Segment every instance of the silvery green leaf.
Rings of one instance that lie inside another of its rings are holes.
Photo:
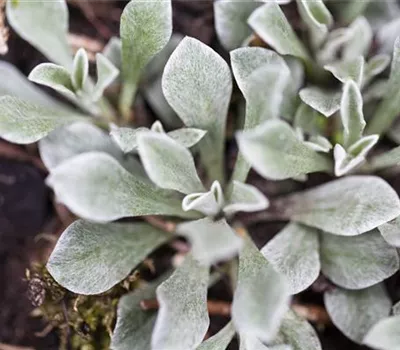
[[[299,90],[303,86],[305,73],[303,63],[298,59],[290,56],[286,56],[285,59],[290,71],[290,77],[289,82],[286,86],[285,90],[283,94],[283,101],[281,104],[281,108],[280,112],[281,116],[287,120],[293,120],[300,101],[298,94]]]
[[[217,333],[213,336],[202,343],[196,350],[226,350],[227,347],[233,338],[235,334],[235,330],[231,321],[228,324]]]
[[[345,60],[332,63],[324,66],[324,69],[331,72],[337,79],[343,83],[346,83],[349,79],[354,81],[360,87],[363,82],[364,70],[365,60],[363,56],[358,56],[358,57],[344,61]]]
[[[389,55],[392,51],[393,45],[399,35],[400,29],[400,20],[398,17],[398,13],[396,13],[393,19],[388,21],[387,17],[385,21],[379,28],[376,34],[377,44],[378,42],[380,52],[388,53]]]
[[[400,315],[400,302],[397,302],[394,306],[393,304],[392,311],[393,315]]]
[[[391,67],[391,71],[385,96],[374,114],[367,127],[367,133],[372,134],[383,134],[388,130],[398,115],[398,103],[400,96],[400,38],[398,38],[395,43],[394,47],[393,56]]]
[[[351,34],[349,40],[345,43],[342,54],[342,59],[345,61],[354,59],[360,55],[365,56],[367,55],[370,49],[372,43],[373,35],[372,29],[369,23],[364,17],[361,16],[354,20],[348,29]]]
[[[319,243],[318,230],[296,223],[290,223],[262,248],[261,252],[274,267],[276,270],[284,275],[289,283],[291,294],[296,294],[308,288],[317,278],[320,272]]]
[[[215,29],[219,40],[224,48],[228,51],[238,48],[252,33],[251,29],[247,23],[247,19],[256,8],[260,6],[260,3],[255,1],[232,1],[220,0],[214,2]]]
[[[375,349],[384,350],[400,350],[400,316],[393,316],[381,320],[374,325],[372,327],[368,332],[364,338],[363,343]]]
[[[222,189],[220,184],[218,181],[214,181],[211,187],[210,191],[206,192],[194,193],[185,196],[182,202],[182,209],[185,211],[190,211],[192,210],[200,212],[208,216],[214,216],[221,212],[223,208],[224,202],[224,198]]]
[[[381,99],[387,94],[388,82],[386,79],[376,79],[368,86],[364,89],[363,94],[363,99],[364,103],[367,103],[375,100],[379,100]],[[389,132],[389,136],[390,138],[390,134]]]
[[[246,116],[244,129],[250,129],[255,127],[267,120],[279,117],[280,106],[283,98],[283,94],[290,76],[290,71],[284,60],[279,55],[272,51],[259,47],[238,48],[230,53],[232,69],[237,83],[243,94],[246,100]],[[266,80],[270,83],[265,84]]]
[[[111,125],[110,135],[115,142],[121,149],[125,153],[129,153],[137,150],[138,145],[137,144],[137,137],[140,132],[144,131],[148,131],[149,129],[144,127],[140,127],[135,129],[126,127],[120,127],[113,125]]]
[[[182,123],[178,116],[165,99],[162,89],[162,78],[163,70],[169,58],[180,42],[183,38],[183,35],[174,33],[167,44],[150,62],[147,66],[143,77],[144,83],[142,87],[142,92],[146,100],[149,104],[151,108],[162,122],[171,128],[177,128],[182,126]]]
[[[370,23],[374,30],[374,31],[380,28],[389,21],[393,20],[393,19],[397,18],[400,11],[399,5],[397,3],[390,0],[384,0],[379,2],[375,1],[370,1],[368,6],[365,11],[364,14]]]
[[[22,144],[33,143],[48,135],[52,131],[58,127],[78,121],[87,119],[82,115],[74,111],[68,111],[68,109],[63,109],[52,107],[46,107],[34,104],[30,102],[24,101],[18,98],[9,96],[0,97],[0,136],[10,142]]]
[[[400,248],[400,217],[397,217],[397,218],[382,225],[378,227],[379,230],[385,240],[391,245]]]
[[[364,337],[371,327],[380,320],[389,315],[391,305],[391,301],[384,288],[383,284],[378,284],[368,288],[360,290],[347,290],[339,288],[333,290],[325,293],[324,298],[325,306],[330,316],[332,321],[337,328],[350,339],[357,343],[361,343]]]
[[[330,160],[306,146],[297,138],[296,134],[290,126],[284,122],[279,120],[272,120],[266,122],[253,130],[238,133],[237,138],[240,150],[247,161],[251,164],[253,168],[263,176],[267,178],[276,180],[283,179],[320,171],[329,171],[331,168]]]
[[[140,303],[143,300],[156,298],[156,288],[159,284],[159,279],[154,282],[141,286],[130,293],[123,295],[118,304],[117,317],[116,325],[111,340],[111,344],[110,348],[113,350],[136,350],[151,349],[151,336],[157,315],[156,311],[146,310],[145,311],[141,308]]]
[[[239,350],[271,350],[271,349],[261,342],[258,338],[251,335],[250,336],[246,334],[241,334],[240,337],[240,343]]]
[[[207,131],[201,129],[193,128],[182,128],[167,133],[167,135],[180,145],[184,147],[189,148],[195,145],[196,144],[206,135]]]
[[[134,157],[126,156],[103,130],[93,125],[86,122],[77,122],[70,125],[58,128],[52,132],[46,137],[40,140],[39,145],[40,156],[46,166],[50,171],[65,161],[77,155],[92,151],[97,151],[107,153],[114,157],[126,169],[137,176],[146,177],[144,170],[141,165]]]
[[[296,130],[300,130],[305,133],[312,135],[319,135],[323,133],[324,127],[326,123],[326,117],[305,103],[301,102],[295,113],[293,125]]]
[[[232,89],[232,83],[230,70],[226,62],[212,49],[194,38],[186,37],[181,42],[170,58],[164,70],[162,81],[163,91],[166,99],[184,123],[189,127],[199,128],[207,131],[207,134],[200,143],[200,153],[210,178],[223,182],[223,163],[224,135],[227,115]]]
[[[152,181],[158,186],[162,188],[175,190],[185,194],[202,191],[204,188],[201,181],[198,176],[193,157],[189,151],[184,147],[164,134],[153,132],[140,132],[137,137],[138,151],[147,174]]]
[[[122,280],[155,249],[170,239],[170,235],[145,223],[120,223],[98,224],[82,220],[78,220],[71,224],[63,233],[59,239],[47,263],[47,268],[56,281],[65,288],[77,294],[90,295],[104,293]]]
[[[295,33],[278,4],[274,2],[270,2],[256,9],[251,15],[248,20],[250,26],[261,38],[265,42],[272,47],[279,53],[283,55],[291,55],[302,59],[303,60],[308,61],[310,57],[306,49]]]
[[[82,48],[77,51],[77,52],[74,58],[72,71],[71,75],[71,79],[73,87],[77,91],[83,90],[88,80],[89,72],[89,62],[86,50]]]
[[[279,117],[280,108],[283,98],[283,94],[288,83],[290,72],[284,60],[275,52],[258,47],[250,47],[237,49],[231,52],[231,59],[232,69],[236,80],[246,100],[246,114],[244,124],[244,130],[253,129],[265,121]],[[244,160],[242,155],[240,154],[236,162],[234,172],[232,178],[239,181],[244,182],[250,169],[250,165]],[[267,80],[269,84],[264,84]]]
[[[379,135],[371,135],[362,137],[348,148],[347,151],[339,144],[335,145],[334,151],[335,167],[335,176],[341,176],[351,171],[357,167],[364,162],[365,162],[365,158],[368,153],[375,145],[379,139]]]
[[[333,23],[333,18],[331,14],[327,8],[322,0],[307,1],[301,0],[297,0],[297,5],[300,15],[302,19],[308,27],[310,31],[311,40],[314,47],[318,47],[322,43],[325,38],[329,28]]]
[[[96,57],[97,81],[94,87],[93,94],[92,98],[96,101],[100,99],[104,92],[106,88],[110,86],[119,75],[119,71],[109,59],[105,56],[97,52]]]
[[[0,61],[0,74],[2,78],[0,82],[0,96],[8,95],[20,98],[25,101],[33,102],[33,103],[52,108],[66,108],[60,103],[52,98],[42,90],[38,88],[33,84],[28,81],[28,80],[16,67],[9,63],[4,61]]]
[[[237,286],[234,294],[232,306],[232,319],[238,333],[267,342],[272,341],[278,332],[281,321],[288,308],[289,298],[289,286],[284,277],[278,273],[259,251],[250,238],[246,238],[244,246],[240,252],[239,261],[239,270]]]
[[[201,265],[205,265],[209,266],[218,262],[229,259],[236,255],[242,246],[242,240],[232,229],[227,223],[225,219],[214,221],[209,218],[204,218],[199,220],[187,222],[178,225],[176,232],[186,237],[190,241],[192,248],[192,254],[194,259],[198,261]]]
[[[20,36],[54,62],[68,68],[72,67],[72,54],[67,40],[68,26],[68,11],[66,1],[62,0],[46,1],[48,0],[20,1],[8,0],[6,10],[8,22],[17,33]]]
[[[122,40],[117,37],[112,37],[109,41],[104,48],[102,54],[119,70],[121,70],[122,66]]]
[[[350,80],[345,83],[340,107],[341,117],[342,122],[344,130],[344,142],[347,148],[348,147],[360,139],[366,124],[363,113],[363,105],[362,96],[359,88],[355,82]]]
[[[65,68],[61,66],[50,63],[42,63],[37,66],[33,69],[29,75],[28,79],[35,83],[52,88],[70,100],[76,102],[75,89],[71,80],[71,76],[69,71]]]
[[[347,28],[338,28],[331,31],[328,35],[324,45],[317,53],[317,59],[320,64],[325,64],[334,62],[341,52],[342,47],[351,39],[352,35],[351,31]]]
[[[234,180],[232,183],[232,190],[230,194],[229,199],[225,206],[223,210],[228,216],[236,212],[240,211],[249,212],[258,211],[266,209],[269,205],[268,199],[264,196],[262,192],[255,187],[251,185],[242,183]]]
[[[349,237],[342,237],[324,232],[321,236],[321,262],[323,274],[336,284],[344,288],[351,289],[360,289],[368,287],[378,283],[393,275],[399,268],[399,258],[396,249],[388,244],[382,237],[378,230],[374,230],[357,236]]]
[[[371,230],[395,218],[400,215],[400,201],[395,191],[383,179],[373,176],[350,176],[345,178],[336,180],[309,190],[293,194],[287,197],[287,211],[286,215],[292,220],[336,234],[346,236],[354,236]]]
[[[301,90],[299,94],[302,101],[306,104],[310,106],[325,116],[330,117],[340,109],[341,93],[336,91],[323,90],[317,87],[308,87]]]
[[[312,149],[318,152],[328,153],[333,147],[330,141],[326,138],[322,136],[316,135],[312,135],[308,140],[308,141],[303,142]]]
[[[351,22],[359,16],[364,13],[365,9],[369,6],[370,0],[358,1],[350,0],[348,1],[330,1],[335,8],[335,13],[339,18],[341,23],[345,23],[346,24]]]
[[[275,342],[288,344],[294,350],[322,350],[322,348],[317,334],[313,327],[305,320],[300,317],[293,311],[289,310],[285,315],[282,322],[277,338]]]
[[[172,32],[172,15],[171,0],[161,0],[149,1],[140,0],[138,1],[130,1],[123,11],[121,17],[120,30],[120,34],[122,42],[122,79],[124,83],[120,101],[121,105],[121,109],[124,114],[128,113],[131,104],[137,90],[139,80],[145,67],[155,55],[163,49],[170,39]]]
[[[99,152],[89,152],[77,156],[63,163],[52,170],[47,182],[54,190],[59,201],[68,206],[70,210],[79,216],[90,220],[103,222],[131,216],[154,215],[166,215],[189,216],[181,210],[181,199],[173,192],[160,189],[129,173],[112,156]],[[99,182],[103,186],[98,186]]]
[[[160,285],[157,289],[157,298],[160,306],[152,337],[152,349],[157,350],[180,350],[195,349],[202,341],[207,331],[209,324],[209,319],[207,307],[207,293],[209,274],[208,267],[201,266],[189,255],[185,259],[182,265],[178,267],[171,277]]]
[[[390,56],[385,54],[379,54],[377,55],[372,57],[367,63],[364,70],[364,75],[363,84],[365,85],[373,78],[381,73],[389,66],[390,62]]]
[[[359,155],[353,156],[346,151],[340,144],[336,144],[334,148],[334,152],[333,152],[335,164],[334,169],[335,176],[339,177],[344,175],[350,172],[355,169],[363,163],[365,162],[365,157]]]

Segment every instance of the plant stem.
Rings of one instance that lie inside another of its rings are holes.
[[[137,84],[131,83],[125,83],[122,87],[122,89],[119,102],[119,110],[122,116],[122,117],[124,124],[129,124],[130,121],[131,123],[131,107],[135,97],[137,90]]]

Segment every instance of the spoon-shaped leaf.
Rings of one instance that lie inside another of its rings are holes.
[[[209,324],[209,319],[207,307],[207,293],[209,273],[208,268],[200,265],[190,256],[187,256],[182,265],[178,267],[171,277],[160,285],[157,290],[157,296],[160,306],[152,337],[152,349],[157,350],[180,350],[195,349],[202,341],[207,331]]]
[[[103,293],[128,276],[132,269],[142,262],[148,254],[172,237],[170,235],[145,223],[121,223],[97,224],[82,220],[78,220],[69,226],[60,237],[47,263],[47,268],[56,281],[65,288],[75,293],[87,295]]]
[[[96,221],[110,221],[129,216],[156,215],[168,215],[189,216],[181,210],[181,199],[177,197],[175,192],[160,189],[127,172],[115,159],[105,153],[95,152],[89,152],[77,156],[63,163],[52,170],[47,182],[54,190],[58,199],[66,205],[75,213],[81,217]]]

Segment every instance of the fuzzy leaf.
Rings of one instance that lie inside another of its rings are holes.
[[[97,81],[93,93],[93,99],[96,101],[100,99],[104,92],[107,87],[109,87],[118,76],[119,75],[119,71],[111,61],[107,57],[102,54],[98,53],[96,57]]]
[[[69,226],[60,237],[47,263],[47,268],[56,281],[65,288],[77,294],[89,295],[104,293],[122,280],[156,248],[172,237],[168,234],[145,223],[124,224],[120,223],[98,224],[82,220],[78,220]]]
[[[331,14],[327,8],[322,0],[307,1],[301,0],[297,0],[297,6],[301,17],[310,30],[311,39],[314,47],[318,47],[323,41],[327,35],[328,29],[333,23],[333,18]]]
[[[246,100],[246,117],[244,129],[250,129],[255,127],[267,120],[279,117],[279,112],[284,90],[288,82],[290,76],[290,72],[285,62],[279,55],[272,51],[258,47],[247,47],[238,49],[230,53],[232,69],[236,80]],[[264,84],[268,80],[268,85]]]
[[[261,38],[264,41],[275,49],[279,53],[283,55],[291,55],[302,59],[306,61],[309,60],[309,55],[306,49],[296,35],[281,9],[280,9],[279,5],[274,2],[270,2],[256,9],[251,15],[248,20],[250,26]]]
[[[9,63],[4,61],[0,61],[0,74],[2,78],[0,82],[0,96],[7,95],[17,97],[23,100],[47,107],[60,109],[65,108],[61,103],[52,98],[41,89],[37,88],[34,84],[30,83],[26,77],[16,67]]]
[[[322,350],[322,348],[317,334],[313,327],[306,321],[290,310],[286,314],[283,319],[276,341],[278,343],[285,343],[291,346],[291,350]]]
[[[283,101],[281,105],[280,115],[287,120],[292,121],[294,117],[300,101],[298,94],[301,87],[303,86],[305,77],[305,70],[302,62],[298,59],[290,56],[286,56],[285,59],[290,71],[290,77],[289,82],[286,86],[285,90],[283,94]]]
[[[378,227],[379,230],[383,237],[389,244],[398,248],[400,248],[400,217],[397,217],[397,218],[382,225]]]
[[[257,338],[262,341],[269,342],[276,336],[282,319],[287,310],[289,301],[289,286],[283,276],[275,271],[272,266],[259,251],[250,238],[246,238],[245,244],[239,256],[239,271],[237,287],[234,294],[232,309],[232,320],[238,332],[247,336]]]
[[[372,327],[369,331],[364,339],[363,343],[375,349],[384,350],[400,350],[400,316],[393,316],[381,320]]]
[[[75,91],[83,90],[88,80],[89,72],[89,63],[87,54],[84,48],[80,48],[77,52],[74,58],[73,66],[72,71],[71,78]]]
[[[316,87],[309,87],[301,90],[299,94],[302,101],[306,104],[310,106],[325,116],[330,117],[340,109],[341,93],[334,91],[326,91]]]
[[[390,62],[390,56],[389,56],[385,54],[379,54],[377,55],[372,57],[367,63],[364,72],[364,85],[370,81],[373,78],[381,73],[389,66]]]
[[[345,83],[342,97],[341,102],[341,118],[344,130],[344,141],[347,146],[351,145],[360,139],[366,124],[364,119],[363,110],[362,111],[363,105],[362,96],[360,90],[355,82],[350,80]]]
[[[391,305],[391,301],[384,288],[383,284],[378,284],[369,288],[358,290],[347,290],[338,288],[332,291],[325,293],[324,298],[325,306],[335,326],[350,339],[357,343],[361,343],[368,330],[381,319],[389,315]]]
[[[172,32],[172,17],[171,0],[161,0],[147,1],[141,0],[137,1],[135,0],[129,2],[122,13],[120,27],[120,34],[122,42],[122,79],[125,85],[122,93],[125,98],[130,100],[135,95],[140,77],[145,67],[154,56],[163,49],[170,39]]]
[[[148,131],[150,129],[143,127],[139,127],[135,129],[126,127],[118,127],[112,124],[111,128],[110,135],[115,142],[120,148],[124,153],[129,153],[137,150],[138,145],[137,144],[137,137],[140,132],[144,131]]]
[[[400,215],[400,201],[395,191],[383,180],[377,177],[371,176],[352,176],[337,180],[324,185],[302,192],[287,197],[287,215],[292,220],[339,235],[346,236],[354,236],[371,230],[395,218]]]
[[[219,40],[224,48],[228,51],[238,48],[252,33],[251,29],[247,23],[247,19],[256,8],[261,5],[255,1],[232,1],[220,0],[214,2],[215,29]]]
[[[170,215],[187,216],[181,209],[181,200],[176,195],[170,191],[160,189],[130,174],[113,158],[105,153],[95,152],[87,152],[64,162],[53,170],[47,180],[48,184],[53,188],[59,200],[69,207],[71,211],[84,218],[96,221],[110,221],[129,216],[156,215]]]
[[[185,211],[190,211],[192,210],[200,212],[208,216],[214,216],[221,212],[224,204],[224,199],[222,187],[218,181],[214,181],[209,192],[192,193],[186,196],[185,197],[182,202],[182,209]]]
[[[294,223],[290,223],[262,248],[261,252],[274,267],[279,272],[283,274],[287,279],[290,285],[290,290],[291,294],[296,294],[308,288],[318,277],[320,270],[319,243],[318,230],[302,225]]]
[[[225,219],[214,221],[208,218],[198,220],[179,224],[176,232],[188,238],[192,246],[192,256],[202,265],[212,265],[222,260],[226,260],[236,255],[242,246],[242,239],[235,234],[235,233],[227,223]]]
[[[263,122],[271,119],[278,118],[281,104],[283,99],[283,94],[287,85],[290,74],[290,72],[284,60],[272,51],[257,47],[250,47],[248,48],[241,48],[231,52],[231,62],[234,75],[237,82],[246,100],[246,113],[244,125],[244,130],[255,128]],[[245,182],[247,176],[251,166],[246,162],[241,154],[239,154],[232,178],[241,182]],[[270,82],[266,87],[265,81]]]
[[[207,131],[207,135],[202,140],[200,148],[201,155],[211,178],[221,181],[223,180],[223,161],[224,135],[227,113],[231,95],[232,87],[231,73],[227,64],[217,53],[207,46],[194,38],[186,37],[181,42],[170,58],[165,68],[162,80],[163,92],[168,102],[187,126],[199,128]]]
[[[237,137],[240,150],[245,158],[253,167],[258,172],[263,176],[269,179],[279,180],[319,171],[329,171],[331,166],[330,161],[320,154],[312,150],[301,142],[289,125],[282,121],[278,120],[272,120],[266,122],[260,126],[253,130],[239,133]]]
[[[49,87],[53,89],[72,101],[76,101],[75,90],[71,80],[70,72],[65,68],[61,66],[50,63],[42,63],[35,67],[31,72],[28,78],[33,82],[41,85]]]
[[[319,135],[323,134],[323,131],[327,120],[326,117],[302,101],[296,111],[294,118],[293,126],[296,130],[300,128],[303,132],[313,136]]]
[[[28,102],[22,100],[18,98],[9,96],[0,97],[0,136],[10,142],[22,144],[26,144],[35,142],[46,136],[52,131],[58,127],[82,120],[87,120],[84,116],[77,113],[78,112],[52,108],[44,107]]]
[[[370,49],[372,42],[373,37],[373,33],[369,23],[364,17],[359,17],[349,26],[348,30],[350,34],[348,39],[345,44],[343,50],[342,57],[344,61],[351,60],[361,55],[366,56]]]
[[[209,273],[208,268],[200,266],[191,256],[187,256],[181,266],[179,266],[172,276],[158,287],[157,292],[157,296],[160,306],[152,337],[152,349],[157,350],[184,350],[196,348],[202,341],[207,331],[209,324],[209,319],[207,307],[207,292]]]
[[[400,315],[400,302],[398,302],[392,307],[392,311],[393,315]]]
[[[359,56],[350,60],[337,62],[324,66],[324,69],[331,72],[341,83],[346,83],[348,79],[352,80],[360,87],[363,82],[364,72],[365,60],[363,56]]]
[[[196,350],[226,350],[227,347],[233,338],[235,334],[235,330],[231,321],[228,324],[217,333],[213,336],[202,343]]]
[[[322,136],[316,135],[311,135],[308,141],[304,142],[306,144],[314,150],[320,152],[327,153],[331,150],[333,146],[332,145],[328,139]]]
[[[156,311],[143,310],[140,305],[140,301],[147,299],[154,299],[156,296],[156,288],[160,281],[156,281],[141,287],[133,292],[125,295],[121,298],[118,304],[117,317],[116,325],[112,336],[110,349],[115,350],[136,350],[151,349],[151,336],[157,315]]]
[[[400,38],[398,38],[395,43],[394,48],[390,76],[387,89],[387,92],[378,107],[367,127],[367,133],[372,134],[382,134],[388,130],[398,115],[398,109],[399,105],[398,103],[400,96]]]
[[[104,48],[102,54],[120,71],[122,67],[122,42],[120,38],[116,37],[112,37]]]
[[[242,183],[237,181],[233,181],[232,186],[232,191],[229,197],[229,200],[227,204],[224,208],[224,212],[229,215],[239,211],[250,212],[264,210],[269,206],[269,202],[267,198],[255,187],[251,185]]]
[[[167,135],[179,144],[184,147],[189,148],[195,145],[196,144],[206,135],[207,131],[199,129],[193,128],[182,128],[167,133]]]
[[[336,284],[344,288],[351,289],[360,289],[368,287],[378,283],[393,275],[399,268],[399,258],[396,249],[392,247],[383,239],[378,230],[374,230],[354,237],[343,237],[325,233],[321,235],[321,268],[323,273]]]
[[[193,158],[190,152],[185,148],[164,134],[153,132],[141,132],[137,137],[138,149],[143,165],[150,179],[158,186],[162,188],[175,190],[185,194],[188,194],[204,190],[204,188],[198,176]]]
[[[68,12],[67,5],[65,0],[58,0],[50,1],[46,0],[22,1],[8,0],[6,10],[8,22],[17,33],[20,36],[41,52],[52,61],[67,68],[72,68],[72,54],[67,40],[68,26]]]
[[[50,170],[58,166],[63,162],[80,154],[92,151],[97,151],[107,153],[114,157],[126,169],[132,173],[143,178],[147,178],[144,170],[138,161],[133,157],[125,156],[121,150],[115,145],[107,134],[99,128],[91,124],[84,122],[77,122],[70,125],[56,129],[46,137],[40,140],[39,145],[40,156],[46,167]]]

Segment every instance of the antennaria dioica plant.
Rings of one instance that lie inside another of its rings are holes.
[[[67,42],[68,14],[65,0],[7,1],[7,19],[15,31],[53,62],[40,64],[28,75],[31,82],[49,87],[71,102],[70,106],[49,97],[4,62],[0,68],[9,77],[0,97],[0,136],[19,145],[39,141],[40,154],[49,171],[47,182],[59,200],[80,218],[65,229],[49,259],[46,269],[63,288],[80,295],[102,295],[126,278],[154,250],[179,236],[190,242],[191,249],[182,262],[165,275],[140,285],[120,299],[110,347],[116,350],[128,349],[183,350],[224,350],[236,334],[241,350],[272,349],[313,350],[322,349],[316,331],[290,308],[291,297],[309,288],[322,273],[334,286],[323,293],[325,306],[333,323],[352,341],[385,350],[400,349],[399,305],[392,307],[384,282],[399,270],[400,224],[400,200],[394,189],[383,178],[388,174],[397,174],[400,161],[400,146],[387,150],[387,144],[400,143],[400,130],[396,122],[400,107],[400,40],[399,7],[391,1],[240,1],[216,0],[214,6],[216,31],[221,44],[230,54],[229,64],[213,49],[191,37],[182,38],[172,34],[172,8],[169,0],[129,1],[121,17],[120,38],[113,38],[102,53],[96,55],[96,78],[89,76],[89,60],[84,48],[72,55]],[[230,322],[210,339],[204,340],[210,322],[207,306],[207,290],[218,278],[218,270],[228,271],[233,293]],[[268,199],[258,188],[246,182],[251,167],[267,181],[289,180],[306,183],[309,173],[327,173],[330,180],[324,184]],[[246,222],[237,212],[248,212],[252,220],[277,220],[288,224],[259,250],[245,230]],[[131,108],[136,96],[146,99],[160,118],[149,128],[132,125]],[[229,109],[234,116],[235,136],[239,150],[233,173],[226,172],[225,145]],[[143,310],[141,301],[157,298],[158,310]],[[119,88],[118,103],[109,98],[111,85]],[[293,27],[284,13],[295,11],[298,23]]]

